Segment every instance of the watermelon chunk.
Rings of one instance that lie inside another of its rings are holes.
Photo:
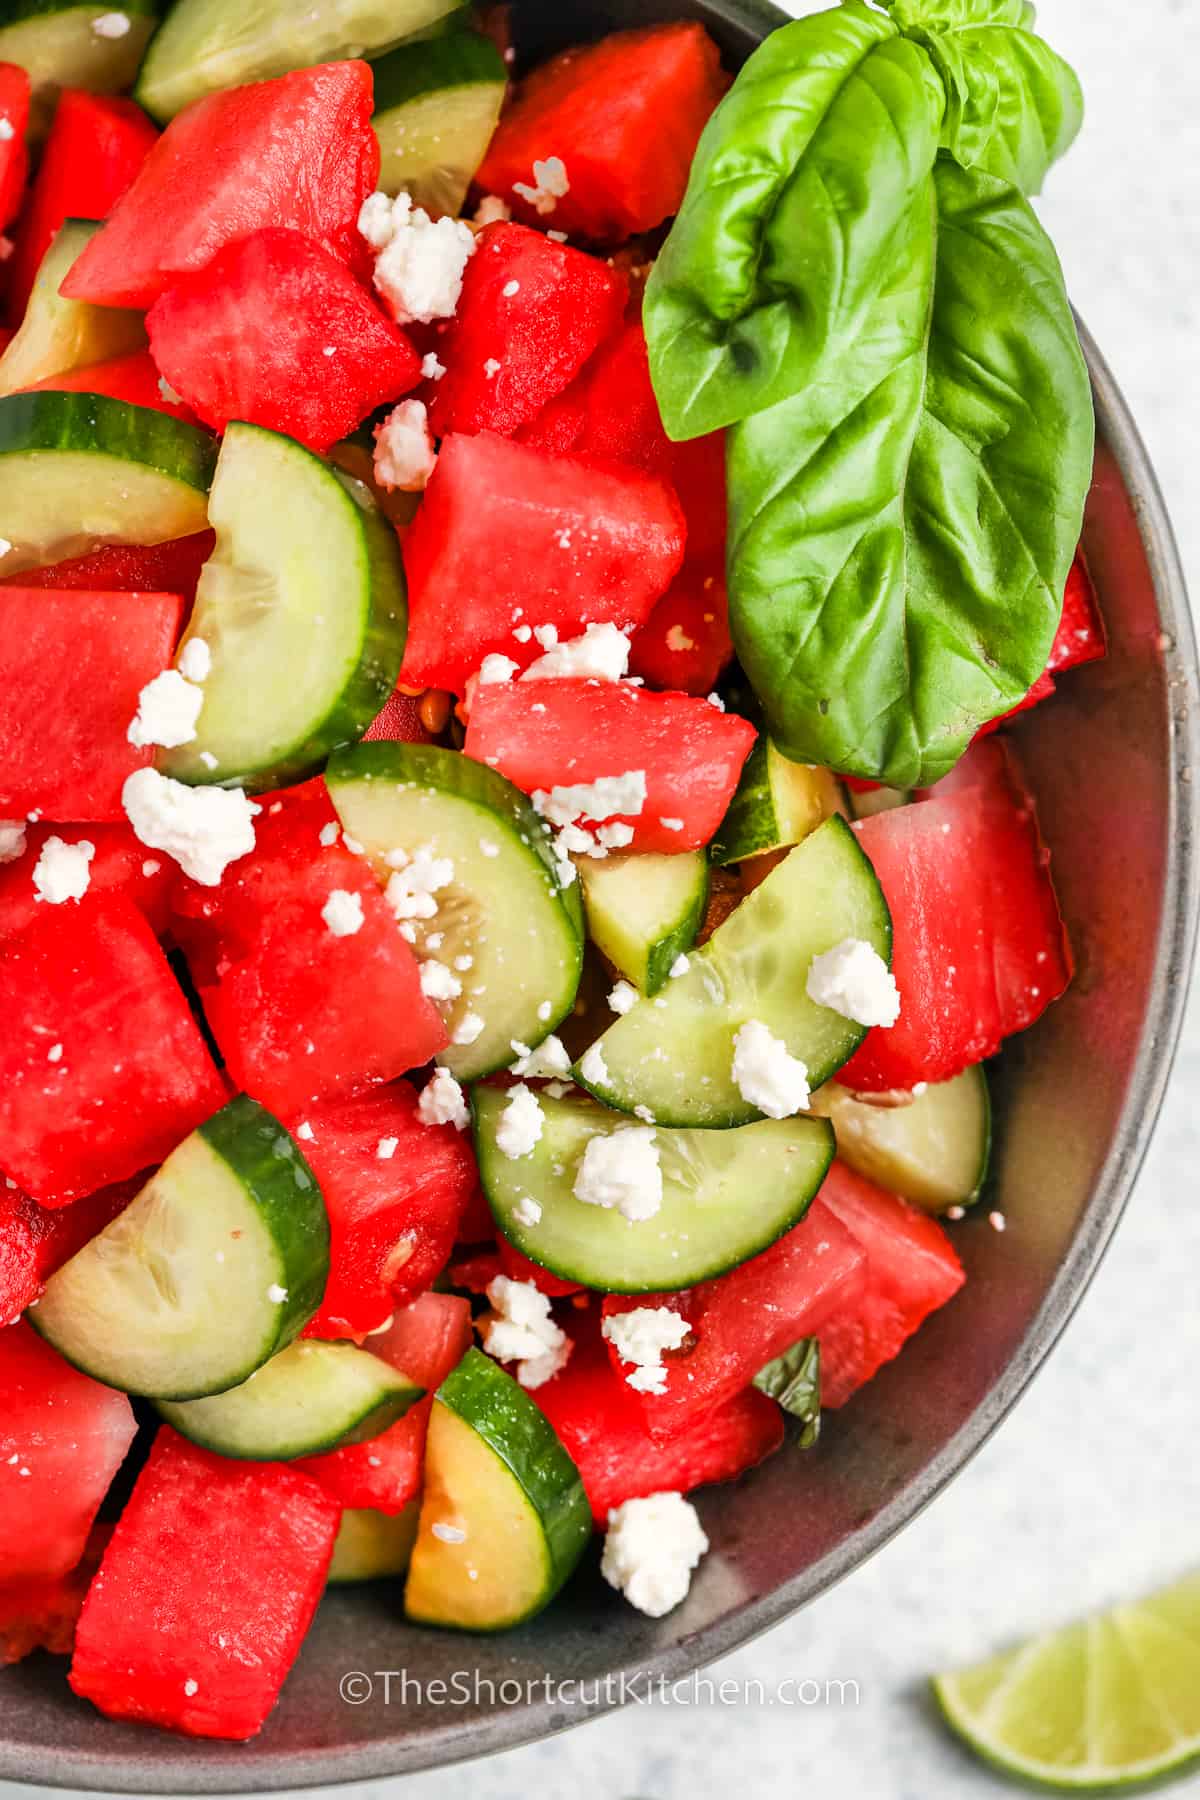
[[[4,231],[21,209],[29,163],[25,137],[30,113],[31,83],[26,69],[11,63],[0,63],[0,118],[8,128],[0,137],[0,232]]]
[[[274,796],[256,820],[256,849],[232,866],[216,890],[181,880],[176,888],[176,925],[210,1025],[236,1083],[280,1117],[295,1117],[314,1100],[363,1090],[423,1064],[447,1045],[446,1030],[436,1008],[421,992],[419,968],[366,862],[345,848],[325,784],[320,778]],[[322,914],[335,889],[359,899],[364,924],[352,935],[335,936]],[[337,840],[322,844],[322,832]]]
[[[470,1304],[462,1297],[430,1292],[397,1311],[388,1332],[369,1338],[368,1349],[427,1389],[427,1395],[379,1437],[298,1462],[295,1466],[308,1472],[343,1506],[378,1510],[395,1516],[420,1493],[426,1436],[434,1391],[461,1359],[472,1342]]]
[[[160,384],[159,370],[149,352],[140,350],[46,378],[25,391],[71,391],[106,395],[132,405],[158,411],[193,425],[198,423],[196,415],[190,406],[167,398]]]
[[[485,432],[475,436],[453,434],[445,439],[420,510],[404,544],[410,603],[409,635],[401,678],[407,687],[435,686],[461,694],[487,654],[498,651],[524,667],[542,653],[536,640],[517,640],[513,630],[550,624],[562,639],[580,634],[588,622],[634,627],[643,623],[682,565],[685,535],[682,515],[670,487],[639,470],[553,454]]]
[[[665,1353],[667,1373],[665,1393],[638,1396],[649,1432],[656,1441],[669,1442],[748,1386],[759,1369],[798,1340],[818,1330],[826,1318],[860,1294],[865,1276],[865,1256],[856,1239],[830,1208],[817,1199],[804,1219],[766,1250],[721,1277],[680,1293],[657,1296],[608,1296],[602,1304],[603,1315],[662,1304],[682,1313],[691,1325],[692,1335],[678,1351]],[[610,1344],[612,1365],[620,1378],[620,1360]]]
[[[1081,552],[1077,553],[1067,580],[1062,614],[1047,666],[1047,673],[1052,676],[1074,667],[1104,658],[1107,648],[1104,626],[1100,616],[1094,587]]]
[[[206,531],[150,547],[126,546],[106,546],[86,555],[0,579],[0,588],[7,586],[91,591],[100,593],[121,592],[165,593],[181,596],[187,603],[193,601],[201,569],[215,548],[215,533]]]
[[[448,373],[430,387],[429,416],[435,435],[490,430],[506,436],[535,417],[551,398],[565,389],[598,346],[620,326],[627,297],[627,280],[604,262],[517,224],[499,223],[482,230],[467,269],[456,315],[440,337],[437,353]]]
[[[340,1517],[338,1505],[310,1478],[292,1466],[231,1461],[210,1454],[162,1427],[113,1534],[78,1621],[70,1685],[109,1716],[151,1723],[199,1737],[247,1739],[260,1730],[285,1681],[321,1597]]]
[[[79,1564],[67,1574],[49,1578],[33,1577],[0,1584],[0,1667],[12,1664],[39,1650],[66,1657],[71,1654],[79,1612],[111,1532],[109,1526],[96,1525],[90,1533],[87,1548]]]
[[[582,1284],[558,1277],[526,1257],[505,1239],[499,1238],[494,1250],[480,1251],[451,1265],[450,1276],[453,1285],[483,1295],[493,1279],[502,1274],[513,1280],[531,1283],[550,1298],[563,1298],[583,1292]]]
[[[370,127],[374,81],[366,63],[348,61],[295,71],[272,80],[230,89],[200,100],[173,119],[107,224],[88,245],[62,286],[67,297],[146,310],[178,275],[201,271],[225,245],[268,226],[285,226],[309,234],[351,265],[364,267],[365,248],[355,229],[363,201],[375,187],[379,168],[379,145]]]
[[[224,247],[201,272],[165,290],[146,317],[151,349],[161,374],[205,423],[220,431],[232,420],[248,422],[291,436],[320,454],[356,429],[368,415],[416,386],[422,364],[407,337],[376,305],[348,268],[321,244],[295,230],[268,227]]]
[[[733,656],[723,556],[701,561],[689,555],[679,576],[631,641],[630,672],[657,687],[707,697]]]
[[[54,820],[95,821],[122,819],[121,791],[127,775],[151,762],[153,751],[130,745],[126,732],[137,711],[140,688],[170,665],[182,615],[182,600],[172,595],[68,593],[11,586],[0,588],[0,688],[6,699],[0,718],[0,817],[22,817],[31,813]],[[87,657],[79,655],[80,640],[87,641]]]
[[[565,1369],[530,1395],[549,1420],[579,1470],[597,1527],[603,1530],[610,1510],[627,1500],[665,1491],[687,1492],[700,1485],[734,1478],[778,1449],[784,1439],[783,1416],[776,1403],[749,1386],[719,1406],[703,1408],[662,1442],[651,1435],[639,1400],[610,1362],[593,1315],[584,1324],[570,1326],[575,1346]]]
[[[14,1321],[40,1295],[48,1278],[116,1217],[143,1186],[140,1175],[57,1209],[45,1208],[13,1187],[0,1187],[0,1320]]]
[[[0,1043],[0,1168],[45,1206],[63,1205],[160,1162],[187,1134],[223,1104],[228,1094],[167,961],[142,913],[124,896],[110,895],[43,909],[45,914],[18,936],[0,941],[0,1015],[8,1021]]]
[[[55,236],[66,219],[104,220],[135,178],[158,137],[157,129],[132,101],[67,88],[59,98],[52,125],[16,238],[10,273],[10,305],[13,318],[18,321],[24,313],[37,271]]]
[[[636,770],[644,773],[646,798],[641,812],[610,816],[633,827],[631,849],[672,853],[698,849],[710,840],[721,822],[757,733],[748,721],[688,695],[653,692],[624,683],[563,679],[486,684],[476,694],[465,744],[466,754],[495,768],[526,793],[586,783]],[[585,829],[600,822],[583,816]]]
[[[429,1126],[420,1119],[416,1090],[401,1080],[358,1097],[314,1108],[291,1124],[318,1179],[331,1224],[330,1274],[320,1311],[307,1327],[307,1335],[326,1338],[361,1337],[383,1324],[399,1303],[412,1299],[428,1288],[451,1254],[462,1213],[478,1178],[470,1141],[452,1126]],[[379,1144],[394,1145],[386,1159],[379,1155]]]
[[[819,1327],[822,1406],[839,1407],[897,1353],[930,1313],[953,1297],[966,1277],[944,1229],[933,1219],[835,1160],[820,1191],[820,1199],[850,1232],[866,1256],[865,1282],[860,1291],[835,1310]]]
[[[645,336],[640,320],[631,320],[598,349],[570,386],[547,406],[518,433],[521,440],[561,454],[572,453],[631,463],[670,480],[674,449],[665,434],[651,380]]]
[[[117,892],[126,895],[146,917],[158,937],[163,937],[167,932],[175,868],[170,859],[147,851],[126,823],[66,826],[27,826],[25,852],[14,861],[0,865],[0,937],[15,935],[44,915],[47,909],[33,882],[33,874],[48,838],[57,837],[69,846],[87,841],[95,852],[89,864],[89,896]]]
[[[5,1397],[0,1419],[0,1582],[64,1576],[81,1561],[98,1508],[135,1435],[136,1425],[129,1399],[70,1366],[23,1321],[0,1330],[0,1392]]]
[[[568,50],[530,74],[498,127],[476,179],[482,190],[502,196],[523,216],[586,238],[616,243],[654,228],[679,210],[699,136],[725,88],[718,48],[700,23],[682,22],[610,34],[597,44]],[[535,186],[534,163],[554,158],[563,162],[570,189],[544,214],[517,189]]]

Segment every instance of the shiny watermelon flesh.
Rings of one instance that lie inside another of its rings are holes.
[[[169,922],[171,894],[177,873],[176,864],[164,854],[147,850],[126,823],[84,825],[33,825],[26,827],[26,849],[17,859],[0,865],[0,937],[10,937],[46,915],[46,907],[33,883],[33,875],[48,838],[55,837],[67,844],[89,843],[94,851],[89,867],[88,897],[118,892],[133,902],[146,917],[158,938],[165,936]]]
[[[160,412],[195,426],[198,418],[190,406],[168,397],[162,385],[159,370],[149,352],[144,349],[48,377],[27,391],[70,391],[105,395],[128,404]]]
[[[25,69],[11,63],[0,63],[0,118],[8,129],[0,134],[0,232],[4,231],[16,216],[22,204],[29,164],[25,135],[29,119],[31,92],[30,78]]]
[[[169,593],[193,601],[202,566],[212,556],[216,535],[207,531],[149,547],[120,545],[106,546],[86,555],[0,579],[0,588],[11,586],[99,592]]]
[[[45,1208],[14,1187],[0,1186],[0,1319],[13,1321],[40,1296],[46,1280],[120,1213],[143,1185],[141,1175],[56,1209]]]

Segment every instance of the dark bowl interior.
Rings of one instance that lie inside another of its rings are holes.
[[[402,1620],[398,1595],[384,1586],[330,1595],[267,1730],[248,1748],[189,1742],[105,1721],[67,1690],[61,1663],[38,1657],[0,1679],[0,1776],[105,1789],[175,1793],[241,1791],[381,1777],[469,1757],[546,1735],[614,1703],[604,1681],[625,1671],[681,1676],[777,1622],[853,1569],[924,1506],[977,1449],[1029,1381],[1078,1301],[1125,1204],[1162,1098],[1185,996],[1198,902],[1190,773],[1198,765],[1196,656],[1182,577],[1154,477],[1114,382],[1088,339],[1101,436],[1084,540],[1111,639],[1109,660],[1068,677],[1055,703],[1029,715],[1019,728],[1080,969],[1070,993],[1028,1036],[1012,1042],[997,1073],[996,1204],[1010,1221],[1002,1237],[976,1216],[956,1233],[971,1276],[963,1292],[846,1411],[829,1419],[816,1455],[786,1450],[740,1482],[703,1496],[701,1510],[713,1546],[680,1610],[654,1623],[618,1601],[589,1563],[549,1613],[499,1640],[411,1629]],[[734,65],[781,14],[744,0],[517,0],[516,15],[523,59],[614,27],[685,15],[706,19]],[[480,1699],[463,1706],[346,1704],[338,1696],[343,1672],[407,1669],[425,1679],[478,1670]],[[540,1682],[547,1671],[599,1685],[593,1701],[568,1710],[539,1698],[518,1706],[486,1683]]]

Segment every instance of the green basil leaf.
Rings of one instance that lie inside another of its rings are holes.
[[[1053,639],[1091,475],[1094,426],[1089,384],[1056,254],[1026,200],[1004,182],[942,159],[914,209],[903,259],[851,352],[804,391],[735,426],[729,440],[731,624],[742,665],[764,706],[769,732],[785,756],[907,788],[929,785],[951,768],[981,724],[1015,706],[1042,671]]]
[[[888,17],[852,0],[841,8],[808,17],[775,31],[751,57],[701,137],[684,203],[648,282],[644,316],[654,382],[667,432],[677,439],[707,434],[798,391],[828,356],[841,354],[879,294],[913,198],[933,165],[945,101],[941,83],[925,50],[901,37]]]
[[[883,0],[898,27],[905,33],[924,31],[949,31],[981,25],[1003,25],[1032,30],[1034,10],[1028,0]]]
[[[753,1379],[753,1385],[778,1403],[786,1411],[801,1421],[802,1428],[796,1440],[801,1448],[809,1448],[817,1442],[820,1429],[820,1348],[816,1336],[800,1340],[780,1356],[765,1365]]]

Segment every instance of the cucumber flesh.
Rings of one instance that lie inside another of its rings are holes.
[[[439,1389],[432,1408],[426,1452],[424,1497],[405,1592],[406,1613],[416,1621],[480,1632],[509,1628],[543,1609],[571,1573],[591,1536],[591,1514],[577,1469],[542,1412],[515,1381],[479,1350],[471,1349]]]
[[[629,1120],[586,1099],[555,1099],[539,1094],[543,1121],[542,1136],[531,1154],[515,1160],[496,1149],[496,1129],[509,1097],[505,1092],[479,1087],[472,1097],[476,1145],[482,1183],[495,1220],[504,1237],[526,1256],[557,1275],[601,1291],[630,1293],[674,1290],[714,1277],[759,1253],[802,1218],[825,1175],[834,1154],[834,1136],[826,1120],[816,1119],[765,1121],[726,1131],[660,1129],[654,1134],[663,1180],[662,1206],[654,1216],[632,1225],[617,1211],[582,1202],[574,1196],[573,1182],[588,1141],[629,1128]],[[522,1201],[532,1199],[541,1209],[536,1225],[524,1225]]]
[[[320,5],[297,5],[294,0],[178,0],[153,41],[141,69],[134,98],[164,123],[193,101],[216,91],[274,77],[308,65],[376,55],[435,26],[459,8],[460,0],[323,0]]]
[[[678,957],[692,946],[705,914],[709,884],[707,859],[700,851],[675,855],[643,854],[610,857],[603,860],[582,857],[578,863],[589,936],[620,973],[634,983],[643,994],[652,995],[662,987]]]
[[[497,125],[506,90],[507,74],[501,55],[489,40],[471,31],[457,31],[393,51],[375,63],[375,109],[373,124],[381,149],[380,189],[393,196],[405,189],[430,215],[458,215]]]
[[[216,459],[216,447],[208,434],[168,415],[100,395],[47,391],[0,396],[0,541],[0,577],[82,554],[105,544],[152,545],[201,532],[207,525],[206,498]]]
[[[896,1106],[870,1104],[832,1082],[813,1096],[812,1108],[832,1121],[839,1155],[858,1172],[936,1215],[952,1207],[965,1207],[977,1199],[986,1177],[990,1158],[990,1105],[986,1074],[979,1065],[947,1082],[928,1085],[907,1104]]]
[[[33,89],[29,142],[38,146],[48,132],[61,88],[75,88],[98,94],[117,94],[131,87],[155,26],[158,7],[153,0],[93,0],[89,5],[47,4],[45,0],[10,0],[0,11],[0,62],[16,63],[28,71]],[[94,31],[95,20],[118,10],[129,19],[129,31],[115,38]]]
[[[333,749],[361,737],[393,691],[403,654],[407,615],[403,569],[395,534],[380,515],[366,489],[290,439],[259,427],[233,423],[223,439],[209,505],[209,520],[218,535],[214,555],[202,570],[189,632],[207,643],[212,659],[194,740],[160,757],[164,773],[191,784],[233,782],[255,791],[298,778],[320,765]]]
[[[59,285],[99,227],[97,223],[68,219],[56,234],[39,268],[22,323],[0,358],[0,395],[11,394],[48,379],[143,348],[147,342],[143,314],[130,310],[102,307],[60,296]]]
[[[562,889],[546,828],[524,795],[497,772],[458,753],[438,746],[382,742],[360,745],[333,758],[326,772],[327,785],[347,835],[362,845],[381,881],[390,884],[402,860],[424,854],[451,865],[452,874],[432,895],[436,906],[423,918],[416,907],[400,921],[419,958],[441,962],[461,985],[461,993],[441,1004],[453,1042],[438,1060],[462,1080],[472,1080],[512,1063],[514,1041],[533,1048],[572,1010],[582,965],[582,919],[576,887]]]
[[[848,790],[848,798],[851,815],[857,820],[873,817],[881,813],[899,808],[910,803],[912,797],[911,791],[883,786],[865,791]]]
[[[891,920],[881,887],[853,832],[840,817],[830,818],[785,857],[689,959],[689,969],[654,999],[641,999],[603,1034],[576,1066],[576,1079],[606,1104],[667,1126],[730,1127],[761,1116],[742,1096],[732,1074],[734,1039],[742,1025],[758,1020],[806,1065],[813,1089],[829,1079],[855,1051],[865,1030],[808,998],[807,977],[813,958],[851,937],[865,940],[890,963]]]
[[[239,1096],[181,1143],[124,1212],[52,1277],[30,1317],[44,1337],[69,1361],[109,1386],[155,1399],[188,1400],[236,1387],[298,1335],[320,1304],[329,1269],[329,1226],[319,1187],[297,1145],[279,1122],[247,1096]]]
[[[158,1411],[176,1430],[198,1444],[225,1456],[260,1461],[288,1460],[322,1453],[380,1435],[422,1397],[425,1390],[367,1351],[349,1343],[304,1339],[291,1343],[237,1387],[209,1397],[179,1403],[158,1401]]]
[[[419,1522],[419,1502],[413,1501],[394,1517],[371,1509],[346,1509],[343,1513],[327,1578],[329,1585],[341,1585],[402,1576],[408,1568]]]
[[[710,848],[713,862],[724,865],[798,844],[827,818],[842,810],[844,803],[840,785],[828,769],[792,762],[782,755],[765,735],[761,734],[745,766],[726,815]]]

